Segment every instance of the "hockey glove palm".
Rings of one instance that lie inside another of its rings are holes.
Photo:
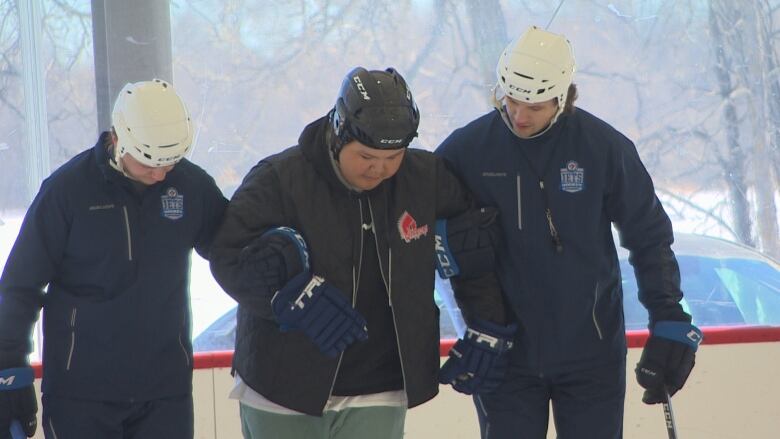
[[[691,323],[674,321],[658,321],[651,331],[651,335],[646,344],[635,370],[638,382],[645,390],[642,401],[647,404],[662,403],[665,399],[665,390],[668,390],[670,396],[682,388],[693,368],[695,363],[695,352],[702,339],[701,331]]]
[[[449,358],[442,367],[439,374],[439,381],[443,384],[451,384],[456,391],[466,394],[483,393],[489,393],[496,389],[502,381],[508,367],[508,358],[506,354],[512,347],[512,338],[517,330],[517,325],[502,327],[486,321],[477,321],[470,324],[463,337],[457,341],[449,353]]]
[[[497,221],[498,211],[490,206],[481,209],[467,212],[454,218],[437,220],[435,236],[436,264],[440,277],[444,279],[456,276],[470,277],[480,275],[494,270],[495,262],[495,247],[497,243],[499,231]]]
[[[313,276],[305,272],[296,276],[275,294],[272,300],[273,311],[282,331],[300,330],[325,354],[331,357],[335,357],[355,341],[365,340],[368,336],[365,319],[354,309],[342,292],[318,276]]]
[[[19,367],[0,370],[0,439],[7,439],[11,437],[11,423],[18,420],[24,434],[28,437],[32,437],[35,433],[37,426],[36,414],[38,409],[35,391],[33,384],[34,377],[32,367]]]

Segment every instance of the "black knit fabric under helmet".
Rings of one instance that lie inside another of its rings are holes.
[[[403,77],[392,67],[382,71],[374,70],[368,71],[361,66],[350,71],[343,80],[335,106],[330,115],[330,119],[335,137],[335,144],[331,146],[336,159],[344,144],[356,140],[369,147],[379,149],[399,149],[407,147],[416,136],[419,123],[419,112],[409,89]]]

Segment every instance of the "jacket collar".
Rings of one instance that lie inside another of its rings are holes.
[[[113,153],[113,148],[111,138],[110,131],[105,131],[100,134],[97,143],[93,146],[93,151],[97,166],[106,180],[116,181],[120,178],[124,178],[121,174],[110,166],[109,161],[111,159],[110,154]]]
[[[561,114],[553,125],[550,127],[542,134],[537,137],[527,138],[522,138],[516,135],[506,124],[502,119],[502,115],[498,110],[494,110],[493,113],[495,118],[499,120],[503,126],[504,131],[507,136],[515,141],[516,144],[526,146],[544,145],[553,140],[558,138],[559,134],[563,131],[565,126],[569,123],[570,116],[565,113]]]

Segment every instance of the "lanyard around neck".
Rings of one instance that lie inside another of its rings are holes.
[[[555,227],[550,206],[549,194],[546,189],[544,181],[543,174],[537,171],[533,163],[528,157],[525,152],[522,145],[519,145],[519,151],[522,158],[524,159],[535,178],[542,193],[545,206],[545,214],[552,242],[555,248],[557,253],[562,253],[563,249],[562,241],[556,227]],[[555,143],[552,143],[550,154],[546,159],[544,164],[543,171],[549,169],[549,166],[555,154]]]

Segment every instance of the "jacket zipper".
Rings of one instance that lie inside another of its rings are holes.
[[[58,436],[54,428],[52,419],[50,417],[48,420],[49,428],[52,434],[53,438],[54,439],[58,439]]]
[[[597,281],[594,293],[594,300],[592,312],[592,317],[595,328],[597,331],[599,339],[603,341],[603,336],[596,314],[596,309],[597,303],[599,296],[599,284]]]
[[[352,306],[355,307],[356,303],[357,290],[359,283],[360,272],[362,265],[362,260],[364,240],[362,225],[363,223],[363,212],[362,201],[358,199],[360,214],[360,218],[359,222],[360,228],[360,244],[358,265],[357,274],[353,263],[352,270],[352,278],[353,282],[352,295]],[[343,357],[344,353],[343,351],[339,354],[339,358],[336,369],[334,373],[329,392],[329,399],[332,395],[333,391]],[[381,260],[380,262],[380,270],[381,268]]]
[[[178,339],[180,346],[185,357],[186,364],[189,366],[190,364],[190,357],[182,340],[182,332],[180,331]],[[186,322],[186,316],[183,317],[182,327],[185,327],[184,323]]]
[[[517,173],[516,178],[516,184],[517,206],[517,210],[518,230],[522,230],[522,207],[521,184],[521,178],[519,173]]]
[[[123,210],[126,230],[126,235],[128,247],[128,261],[133,261],[132,248],[131,233],[129,221],[129,216],[127,206],[123,206]]]
[[[376,222],[373,213],[370,200],[368,200],[368,204],[369,212],[372,223],[374,226],[374,237],[376,250],[378,259],[378,263],[383,282],[386,287],[388,296],[388,301],[393,319],[396,344],[398,351],[403,382],[404,384],[404,389],[407,389],[407,381],[404,366],[403,354],[401,348],[397,327],[398,325],[392,301],[392,291],[391,287],[392,277],[392,251],[388,243],[388,277],[385,276],[381,261],[381,256],[379,248],[379,243],[377,233]]]
[[[484,439],[489,439],[490,435],[491,426],[487,411],[484,405],[481,394],[475,394],[474,397],[476,407],[478,411],[480,411],[485,421],[484,434]]]
[[[77,308],[73,307],[72,310],[70,322],[71,336],[71,340],[68,354],[68,358],[66,366],[66,371],[69,371],[71,367],[72,358],[75,346],[75,327],[77,311]]]

